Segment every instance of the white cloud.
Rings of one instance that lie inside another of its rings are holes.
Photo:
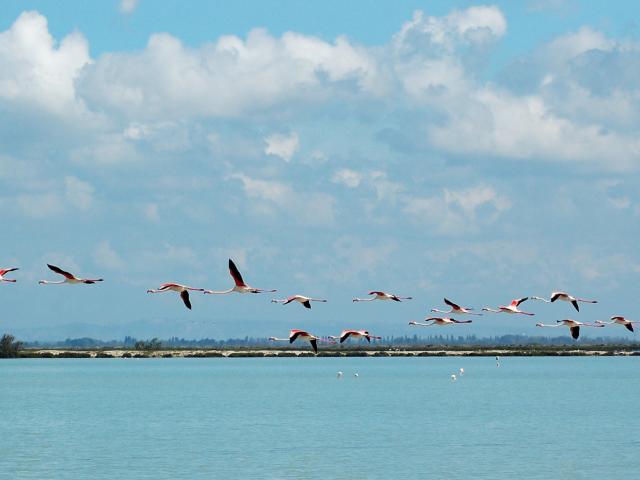
[[[363,175],[359,172],[349,169],[340,169],[333,174],[332,178],[332,182],[342,184],[350,188],[355,188],[359,186],[363,179]]]
[[[47,19],[35,11],[23,12],[8,30],[0,33],[0,101],[14,102],[39,107],[56,114],[67,116],[81,111],[82,107],[76,100],[74,84],[82,67],[91,62],[88,43],[82,34],[75,32],[67,36],[57,45],[48,30]]]
[[[507,25],[506,19],[499,8],[494,6],[479,6],[460,10],[455,10],[447,15],[441,17],[427,16],[420,9],[414,12],[412,20],[405,23],[394,37],[394,45],[396,49],[403,51],[434,47],[451,51],[463,44],[483,44],[497,39],[506,33]]]
[[[120,2],[118,8],[119,12],[126,15],[132,14],[136,9],[138,7],[139,1],[140,0],[120,0]]]
[[[289,185],[278,181],[256,179],[240,173],[232,175],[228,178],[237,179],[242,183],[245,194],[250,199],[249,206],[254,213],[261,216],[274,216],[283,214],[304,224],[317,225],[327,225],[333,223],[335,214],[335,200],[331,195],[318,192],[300,192],[295,190]]]
[[[245,40],[235,36],[222,36],[215,43],[203,45],[199,50],[185,47],[180,40],[168,34],[153,34],[145,50],[135,53],[105,54],[85,70],[79,82],[79,93],[95,108],[104,109],[139,119],[175,119],[189,117],[235,117],[259,112],[285,102],[317,101],[327,97],[333,85],[337,88],[343,82],[353,82],[356,90],[372,93],[380,90],[376,64],[372,56],[366,49],[353,46],[343,37],[332,43],[304,35],[288,32],[278,39],[263,30],[257,29],[251,31]]]
[[[265,137],[264,142],[265,140],[266,146],[264,152],[265,154],[277,156],[288,162],[290,161],[297,150],[299,146],[299,138],[297,133],[293,132],[291,135],[275,134]]]
[[[409,197],[405,198],[404,212],[410,216],[414,223],[421,225],[426,224],[440,233],[447,234],[478,229],[480,225],[478,210],[489,207],[483,214],[481,220],[483,224],[494,223],[504,211],[510,208],[511,203],[506,196],[498,194],[492,187],[482,186],[477,186],[466,189],[456,190],[443,189],[442,194],[429,197]]]

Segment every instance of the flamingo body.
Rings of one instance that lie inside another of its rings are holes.
[[[184,304],[187,308],[191,310],[192,306],[190,300],[189,291],[204,291],[204,288],[196,288],[183,285],[175,283],[166,283],[161,285],[158,289],[151,289],[147,290],[147,293],[160,293],[172,291],[179,293],[180,296]]]
[[[251,287],[246,283],[232,259],[228,259],[228,265],[230,274],[234,281],[234,286],[226,291],[202,290],[206,294],[226,294],[235,292],[243,294],[250,293],[256,294],[266,292],[276,292],[276,290],[269,290]]]
[[[397,295],[380,291],[371,291],[367,294],[374,296],[370,298],[357,298],[357,297],[352,300],[354,302],[360,302],[377,300],[386,301],[393,301],[400,302],[403,300],[409,300],[413,297],[401,297]]]
[[[48,268],[54,272],[63,276],[65,280],[57,281],[53,281],[41,280],[37,283],[42,284],[94,284],[98,282],[102,282],[104,280],[102,278],[94,279],[86,279],[80,278],[56,266],[47,263]]]
[[[282,300],[272,299],[271,302],[274,303],[282,303],[284,306],[293,302],[297,302],[303,305],[305,308],[310,309],[312,301],[317,302],[328,302],[324,299],[319,299],[308,297],[301,295],[297,294]]]

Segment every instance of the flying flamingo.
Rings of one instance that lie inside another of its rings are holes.
[[[14,279],[5,279],[4,276],[7,273],[12,272],[18,270],[18,268],[14,267],[12,268],[0,269],[0,282],[9,282],[14,283],[17,281]]]
[[[432,308],[430,312],[444,313],[451,314],[449,313],[458,314],[465,314],[476,315],[481,316],[481,313],[477,313],[470,311],[474,309],[467,307],[462,307],[452,302],[446,298],[444,298],[444,303],[450,306],[450,310],[446,311],[440,310],[436,308]]]
[[[430,323],[422,323],[414,321],[410,321],[408,325],[419,326],[423,326],[427,327],[436,325],[441,326],[445,326],[449,325],[458,324],[473,323],[469,320],[462,321],[447,317],[431,317],[429,318],[425,318],[425,322],[432,322]]]
[[[613,316],[609,319],[612,321],[607,322],[596,320],[595,324],[604,325],[617,324],[625,326],[629,331],[634,332],[633,323],[640,323],[639,321],[633,321],[625,319],[623,316]]]
[[[552,292],[549,300],[541,297],[535,296],[530,297],[533,300],[537,300],[542,301],[548,303],[552,303],[556,301],[556,300],[560,300],[572,303],[576,310],[579,311],[579,307],[578,302],[589,303],[599,303],[595,300],[590,300],[573,297],[573,296],[567,293],[563,292]]]
[[[226,294],[234,292],[243,293],[257,293],[268,292],[270,293],[278,291],[276,290],[269,290],[254,288],[246,284],[243,279],[239,271],[233,261],[229,258],[229,268],[230,274],[234,280],[235,286],[227,290],[223,291],[204,290],[204,294]]]
[[[97,282],[101,282],[104,280],[102,278],[96,279],[84,279],[76,277],[72,274],[63,270],[56,266],[47,263],[48,268],[54,272],[59,274],[65,277],[65,279],[60,281],[53,281],[41,280],[37,283],[42,284],[77,284],[81,283],[86,284],[93,284]]]
[[[520,310],[518,308],[519,305],[528,299],[528,297],[524,297],[524,298],[512,300],[511,304],[507,306],[500,306],[496,309],[486,307],[482,308],[482,311],[486,311],[494,313],[522,314],[532,316],[536,314],[531,313]]]
[[[341,344],[350,337],[355,338],[361,337],[366,338],[367,341],[370,342],[372,338],[375,339],[379,339],[383,338],[379,336],[374,336],[370,334],[367,330],[343,330],[339,337],[333,336],[329,336],[328,338],[336,340],[338,338]]]
[[[557,325],[548,325],[541,323],[536,324],[537,327],[543,327],[554,328],[564,326],[568,326],[570,330],[572,336],[576,341],[579,337],[580,331],[580,326],[595,327],[604,327],[604,324],[595,324],[580,322],[575,320],[569,319],[562,320],[557,320]]]
[[[327,299],[320,299],[312,298],[301,295],[294,295],[284,299],[280,300],[276,299],[271,300],[272,303],[281,303],[285,305],[295,301],[300,303],[308,309],[312,308],[310,302],[314,301],[315,302],[327,302]]]
[[[354,302],[360,302],[378,300],[391,300],[399,302],[403,300],[409,300],[413,297],[400,297],[394,294],[387,293],[380,291],[371,291],[367,294],[374,296],[371,298],[357,298],[357,297],[352,300]]]
[[[151,289],[147,290],[147,293],[162,293],[170,291],[174,291],[179,293],[182,300],[187,308],[191,310],[192,307],[189,296],[189,291],[206,291],[202,288],[196,288],[174,283],[167,283],[162,285],[157,289]]]
[[[291,344],[298,339],[305,340],[309,341],[313,349],[316,354],[318,353],[317,342],[319,341],[323,341],[322,339],[313,335],[306,331],[297,329],[292,329],[288,339],[284,338],[271,337],[267,340],[274,341],[287,341]],[[335,343],[333,342],[327,342],[330,343]]]

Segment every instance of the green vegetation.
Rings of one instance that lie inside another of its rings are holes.
[[[142,340],[135,342],[134,347],[137,350],[141,350],[147,352],[159,350],[162,348],[162,343],[157,337],[147,341]]]
[[[15,358],[19,356],[22,349],[22,342],[16,341],[14,336],[8,334],[4,334],[0,340],[0,358]]]

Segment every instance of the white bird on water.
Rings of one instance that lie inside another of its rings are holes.
[[[464,374],[464,368],[460,368],[459,371],[460,376],[463,376]]]
[[[452,381],[456,381],[457,379],[456,375],[455,374],[451,374],[451,379]]]
[[[337,378],[340,379],[343,377],[343,373],[342,371],[338,371],[337,374]]]

